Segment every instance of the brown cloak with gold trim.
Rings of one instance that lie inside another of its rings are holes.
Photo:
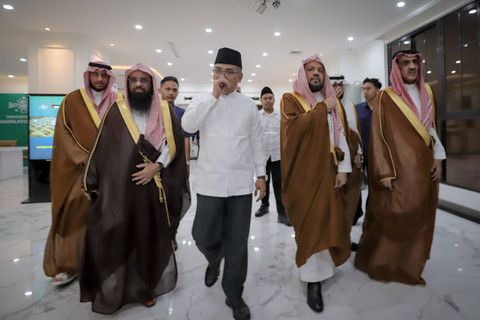
[[[297,246],[296,263],[298,267],[302,266],[310,256],[318,252],[329,249],[332,259],[337,266],[345,262],[350,255],[350,241],[349,232],[351,223],[345,214],[341,190],[334,188],[335,179],[337,172],[336,161],[330,141],[326,104],[319,101],[311,111],[307,103],[299,96],[287,92],[282,98],[281,105],[282,116],[281,121],[281,142],[282,200],[285,206],[287,214],[295,230]]]
[[[51,166],[52,225],[47,240],[43,264],[45,275],[52,277],[59,273],[64,272],[76,275],[79,271],[79,267],[84,245],[84,238],[88,201],[81,188],[81,176],[92,144],[95,138],[100,119],[92,103],[86,94],[84,88],[72,92],[65,97],[58,112],[55,128]]]
[[[378,94],[379,99],[373,111],[369,155],[369,198],[361,237],[354,265],[359,269],[368,273],[371,278],[384,281],[394,281],[409,284],[421,283],[421,274],[428,259],[433,237],[435,216],[438,199],[438,182],[432,182],[430,171],[434,162],[432,138],[410,109],[388,88]],[[383,187],[380,182],[386,178],[392,178],[392,191]],[[435,107],[436,100],[431,97]]]
[[[92,311],[110,315],[127,303],[148,301],[173,289],[177,279],[176,263],[172,243],[176,225],[190,204],[183,133],[178,119],[165,101],[162,101],[162,113],[166,135],[172,161],[148,185],[137,185],[132,180],[131,175],[139,170],[136,165],[145,162],[154,162],[160,154],[140,133],[124,100],[117,100],[108,110],[101,125],[91,154],[88,160],[82,187],[93,195],[89,206],[84,256],[80,277],[81,302],[92,301]]]
[[[341,102],[338,100],[340,108],[339,107],[339,112],[344,130],[347,143],[349,148],[350,156],[350,161],[352,169],[352,172],[348,173],[347,182],[343,189],[345,205],[345,210],[347,218],[350,223],[349,228],[351,228],[356,212],[361,192],[362,174],[362,169],[355,166],[354,161],[355,157],[358,152],[359,146],[361,146],[361,139],[359,133],[358,133],[349,127],[345,110]]]

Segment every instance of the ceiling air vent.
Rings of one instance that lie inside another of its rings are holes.
[[[293,55],[300,55],[304,52],[302,51],[290,51],[290,54]]]

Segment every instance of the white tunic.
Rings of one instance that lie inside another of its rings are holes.
[[[182,119],[182,127],[187,132],[195,132],[199,129],[201,145],[195,172],[195,191],[200,194],[208,196],[223,197],[251,194],[253,190],[253,183],[254,169],[257,176],[264,176],[266,159],[262,143],[262,130],[259,113],[256,105],[252,99],[236,92],[226,95],[222,95],[217,99],[209,93],[195,96],[186,110]]]

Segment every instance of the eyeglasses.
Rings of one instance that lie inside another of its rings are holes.
[[[135,78],[137,77],[128,77],[128,79],[129,83],[134,84],[138,81],[140,81],[140,83],[144,85],[152,81],[151,80],[151,79],[147,77]]]
[[[222,75],[228,76],[226,77],[233,76],[235,74],[239,73],[241,72],[237,72],[232,69],[228,69],[224,70],[218,68],[214,68],[212,71],[214,74],[218,76],[224,74]]]

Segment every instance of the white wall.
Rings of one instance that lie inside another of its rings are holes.
[[[0,93],[27,93],[28,91],[28,77],[17,77],[13,78],[0,78]]]

